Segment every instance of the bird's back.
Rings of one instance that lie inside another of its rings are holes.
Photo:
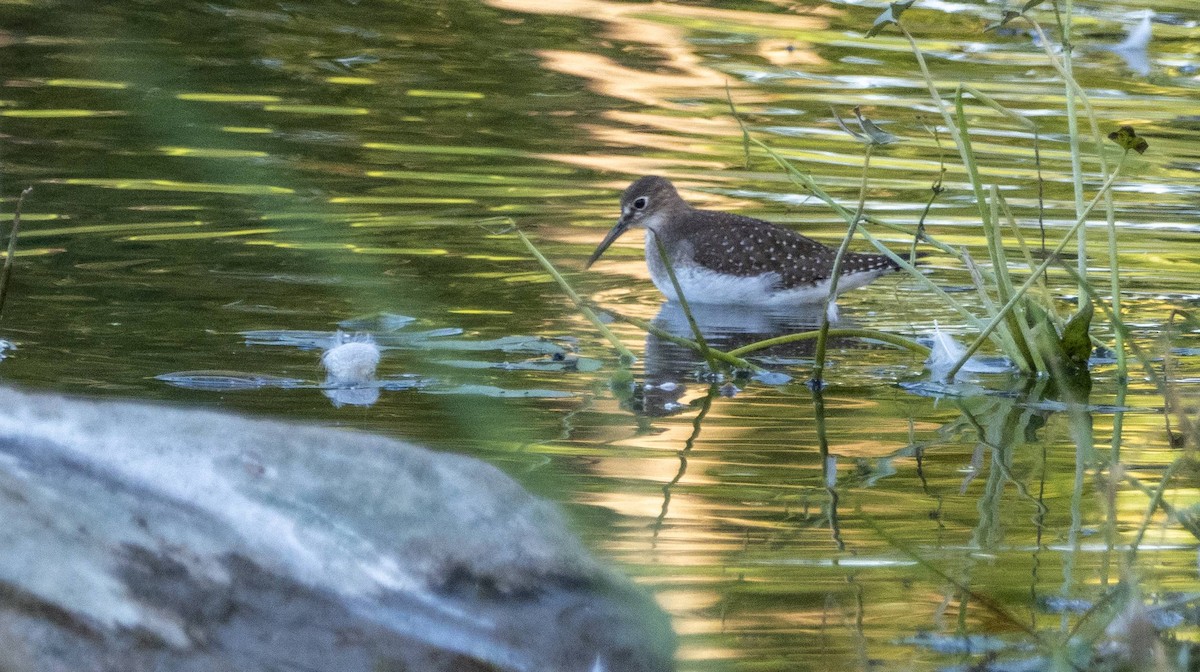
[[[733,276],[750,277],[776,273],[779,277],[778,289],[784,290],[813,285],[829,280],[836,251],[795,231],[759,219],[728,213],[693,209],[686,235],[691,244],[693,263],[715,272]],[[842,275],[875,272],[882,273],[898,269],[897,265],[884,255],[848,253],[843,257]]]

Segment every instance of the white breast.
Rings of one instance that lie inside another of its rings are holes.
[[[762,306],[776,306],[818,304],[825,300],[829,291],[828,280],[815,284],[783,290],[778,289],[779,275],[775,273],[753,276],[738,276],[719,273],[703,268],[684,265],[673,268],[685,297],[690,303],[707,304],[752,304]],[[647,250],[647,259],[654,285],[670,300],[679,300],[668,275],[662,266],[656,250]],[[867,284],[881,275],[884,271],[868,271],[842,276],[836,289],[838,294]]]

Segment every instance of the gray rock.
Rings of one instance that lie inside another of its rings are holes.
[[[532,497],[496,468],[471,458],[430,452],[403,442],[365,434],[138,403],[100,402],[0,389],[0,654],[0,670],[138,671],[265,670],[673,670],[674,639],[665,616],[646,594],[590,557],[551,506]]]

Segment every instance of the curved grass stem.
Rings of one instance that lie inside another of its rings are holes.
[[[645,320],[638,318],[621,314],[605,308],[606,313],[612,315],[614,319],[622,321],[637,327],[659,338],[700,353],[701,349],[697,342],[673,334]],[[720,350],[709,347],[708,352],[713,359],[724,363],[736,369],[749,370],[760,374],[767,370],[746,360]]]
[[[627,366],[636,361],[636,357],[620,340],[598,317],[548,259],[540,252],[532,242],[519,228],[514,228],[516,234],[531,253],[558,284],[580,311],[593,325],[612,345],[619,355],[623,365]]]
[[[876,330],[847,328],[830,328],[826,333],[828,337],[839,338],[857,338],[868,339],[883,342],[928,358],[930,349],[908,338]],[[763,340],[728,351],[731,356],[740,357],[753,352],[785,344],[818,338],[822,332],[818,330],[788,334]]]

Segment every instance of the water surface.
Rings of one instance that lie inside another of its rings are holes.
[[[1086,401],[1010,375],[977,376],[972,390],[931,385],[919,357],[870,343],[838,341],[819,401],[805,385],[813,355],[806,347],[769,352],[755,361],[792,379],[783,385],[704,377],[695,359],[622,323],[613,328],[639,358],[632,387],[617,379],[617,357],[505,227],[517,222],[587,295],[609,308],[686,331],[649,282],[637,237],[625,237],[588,273],[581,265],[616,217],[619,190],[642,173],[667,174],[696,205],[771,218],[832,244],[844,233],[843,221],[759,153],[747,165],[730,98],[751,130],[849,207],[857,201],[864,148],[833,121],[857,105],[902,142],[875,153],[865,210],[897,224],[915,225],[944,163],[946,187],[926,219],[930,233],[985,258],[976,207],[949,141],[926,131],[937,117],[905,40],[894,31],[862,39],[880,7],[845,3],[637,3],[596,0],[463,2],[109,3],[62,5],[39,1],[0,5],[0,41],[7,66],[0,101],[4,205],[30,184],[17,267],[0,335],[17,346],[0,365],[11,384],[83,394],[164,400],[379,431],[490,460],[571,512],[584,542],[649,588],[675,620],[683,669],[936,668],[979,661],[982,654],[938,651],[936,636],[995,635],[1015,647],[1028,641],[1017,627],[963,592],[966,585],[1032,628],[1057,632],[1078,617],[1062,605],[1091,603],[1128,571],[1148,598],[1197,592],[1196,538],[1156,512],[1131,566],[1126,554],[1164,470],[1178,455],[1163,420],[1164,399],[1135,367],[1128,386],[1118,385],[1111,358],[1093,361],[1094,383]],[[1091,98],[1102,132],[1130,123],[1152,144],[1115,188],[1124,307],[1136,341],[1159,365],[1168,353],[1176,399],[1193,399],[1198,375],[1195,334],[1167,334],[1171,311],[1200,304],[1196,10],[1188,0],[1076,4],[1076,76]],[[921,3],[906,16],[943,93],[964,81],[1040,123],[1041,214],[1031,136],[982,105],[968,112],[983,173],[1005,193],[1030,241],[1055,240],[1074,220],[1063,86],[1025,30],[982,31],[1000,10],[993,3]],[[840,314],[854,325],[921,337],[937,323],[952,334],[970,333],[964,319],[899,274],[842,297]],[[340,330],[369,332],[384,348],[375,403],[333,403],[321,388],[320,348]],[[805,316],[717,313],[718,346],[805,325]],[[1119,43],[1145,5],[1156,10],[1146,71],[1103,47]],[[934,252],[923,265],[942,287],[966,288],[970,279],[950,257]],[[1102,288],[1108,263],[1102,217],[1089,235],[1089,266]],[[1165,498],[1180,510],[1196,504],[1195,477],[1176,478]],[[899,250],[912,240],[904,232],[871,230]],[[1073,282],[1056,272],[1051,283],[1070,304]],[[1084,163],[1092,189],[1100,183],[1089,144]],[[1094,335],[1111,344],[1111,328],[1101,319]]]

